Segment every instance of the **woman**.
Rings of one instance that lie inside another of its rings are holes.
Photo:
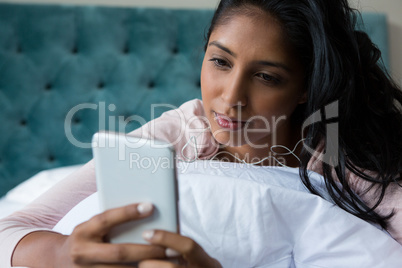
[[[363,219],[384,226],[398,241],[402,243],[401,213],[399,208],[392,205],[397,194],[401,192],[399,185],[402,168],[401,150],[402,118],[399,106],[402,102],[402,93],[378,64],[380,55],[365,33],[354,31],[354,15],[346,0],[329,1],[325,0],[222,0],[213,18],[207,39],[201,77],[203,103],[195,101],[181,109],[194,115],[206,115],[208,128],[202,140],[208,142],[200,152],[185,157],[189,159],[214,157],[221,160],[242,161],[264,165],[274,165],[267,153],[272,146],[281,145],[294,149],[294,155],[283,153],[281,163],[287,166],[300,167],[301,178],[313,194],[317,192],[306,173],[308,168],[323,174],[331,198],[342,208]],[[103,242],[104,237],[113,226],[132,220],[136,220],[152,215],[152,204],[136,204],[102,213],[75,228],[69,237],[48,231],[68,210],[95,190],[94,181],[85,178],[94,178],[92,162],[85,168],[75,175],[76,181],[66,183],[31,206],[31,210],[39,209],[45,215],[51,215],[47,225],[29,223],[37,229],[18,229],[19,224],[27,220],[23,212],[6,220],[5,224],[14,225],[14,239],[6,254],[12,255],[12,264],[45,267],[106,267],[113,262],[115,267],[127,267],[122,264],[139,262],[139,267],[177,267],[162,258],[180,254],[190,267],[220,267],[219,262],[210,256],[191,238],[159,230],[151,230],[143,235],[152,245],[112,245]],[[333,152],[332,140],[327,141],[326,122],[320,121],[303,128],[303,121],[316,111],[330,107],[334,103],[338,105],[339,143],[335,154],[328,157],[320,157],[320,152]],[[170,141],[175,139],[171,133],[165,136],[156,132],[150,135],[164,138]],[[176,128],[172,122],[165,122],[165,126],[158,125],[159,130]],[[188,142],[184,140],[178,143],[177,150],[181,150]],[[313,154],[305,148],[316,148],[317,154]],[[297,145],[304,140],[304,150]],[[66,197],[66,193],[75,193],[73,197]],[[36,257],[46,253],[47,259]],[[52,205],[62,201],[69,204]]]

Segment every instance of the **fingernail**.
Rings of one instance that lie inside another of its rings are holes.
[[[142,203],[140,203],[137,207],[138,212],[141,214],[149,213],[152,209],[153,206],[152,203],[146,202]]]
[[[167,257],[177,257],[181,255],[179,252],[173,249],[169,248],[168,247],[165,251],[166,258]]]
[[[148,231],[144,231],[142,235],[145,240],[150,240],[152,239],[154,235],[154,231],[152,230],[146,230]]]

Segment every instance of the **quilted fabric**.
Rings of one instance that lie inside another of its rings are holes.
[[[382,54],[382,60],[384,64],[384,67],[388,69],[390,65],[389,60],[390,57],[389,52],[389,38],[388,33],[387,18],[385,14],[378,13],[364,12],[362,16],[363,21],[359,20],[357,28],[361,30],[366,32],[370,37],[373,42],[380,50]]]
[[[30,5],[0,4],[0,196],[4,195],[8,190],[41,170],[86,162],[91,158],[90,139],[96,131],[107,129],[127,132],[136,128],[165,111],[175,107],[190,99],[200,98],[200,73],[203,54],[204,37],[213,14],[213,10],[182,10],[135,8],[121,8],[86,6]],[[372,14],[368,19],[368,30],[385,54],[388,62],[385,16]],[[171,104],[152,108],[152,104]]]

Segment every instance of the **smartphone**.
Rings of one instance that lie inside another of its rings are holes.
[[[92,147],[95,164],[96,180],[101,210],[103,211],[135,203],[150,202],[155,206],[153,215],[145,219],[137,220],[117,226],[107,235],[111,243],[130,243],[149,244],[142,237],[143,230],[160,229],[179,233],[177,177],[174,148],[168,143],[154,139],[150,140],[112,132],[98,132],[93,136]]]

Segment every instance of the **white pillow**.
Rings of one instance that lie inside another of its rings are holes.
[[[300,181],[298,169],[270,167],[258,167],[241,164],[206,161],[198,161],[190,164],[182,163],[179,167],[180,221],[182,234],[193,238],[212,256],[218,259],[224,267],[322,267],[385,267],[389,268],[401,266],[402,254],[402,247],[385,233],[371,225],[347,213],[331,203],[308,192]],[[80,203],[61,220],[54,230],[67,234],[78,224],[100,211],[96,193]],[[315,173],[310,173],[313,183],[319,187],[323,186],[322,177]]]

